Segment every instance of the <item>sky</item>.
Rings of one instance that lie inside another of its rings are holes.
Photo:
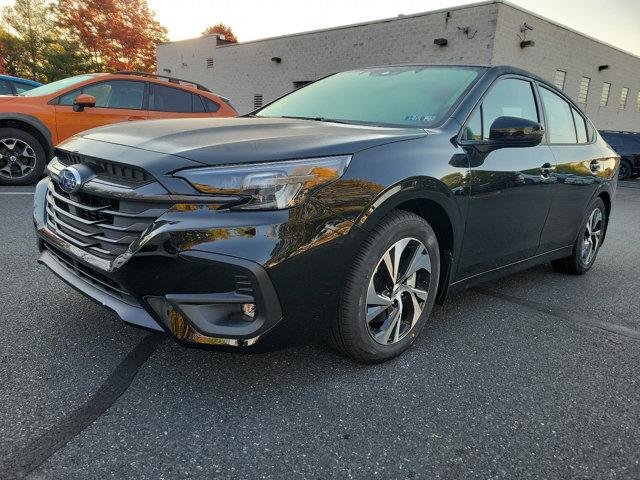
[[[266,0],[148,0],[149,5],[156,13],[157,17],[169,30],[170,40],[178,40],[198,36],[207,26],[221,21],[231,27],[240,41],[245,41],[390,17],[473,3],[467,0]],[[640,0],[510,0],[517,5],[634,54],[640,56]]]

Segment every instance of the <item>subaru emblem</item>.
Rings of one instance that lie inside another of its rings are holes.
[[[68,193],[75,193],[79,191],[82,186],[82,180],[80,174],[76,168],[72,167],[67,167],[60,171],[58,175],[58,184],[62,190]]]

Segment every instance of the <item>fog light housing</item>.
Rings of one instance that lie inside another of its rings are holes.
[[[145,296],[145,301],[154,311],[166,327],[178,338],[188,342],[215,345],[246,346],[255,344],[259,337],[256,333],[264,323],[264,318],[256,315],[256,307],[252,297],[245,295],[240,298],[238,294],[226,293],[218,294],[169,294],[164,297],[154,296]]]

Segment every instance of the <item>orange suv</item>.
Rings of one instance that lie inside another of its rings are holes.
[[[237,112],[225,98],[212,93],[203,86],[183,80],[140,72],[116,72],[110,73],[79,75],[54,82],[25,92],[18,96],[0,96],[0,185],[23,185],[35,182],[42,174],[47,161],[53,156],[53,146],[70,136],[87,129],[117,122],[186,117],[237,117]]]

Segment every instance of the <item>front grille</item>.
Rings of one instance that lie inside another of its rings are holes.
[[[139,185],[153,181],[153,177],[143,169],[133,166],[91,157],[58,149],[56,149],[55,153],[59,161],[66,166],[89,163],[93,165],[99,178],[115,181],[128,186]]]
[[[111,260],[122,254],[156,219],[170,208],[170,203],[163,204],[124,199],[118,199],[86,193],[69,194],[61,190],[56,181],[51,180],[47,194],[47,225],[61,237],[72,244],[90,253],[105,259]]]
[[[63,266],[98,289],[131,305],[138,306],[138,302],[116,281],[83,265],[70,256],[61,251],[47,242],[44,242],[45,249],[51,253],[57,260]]]

